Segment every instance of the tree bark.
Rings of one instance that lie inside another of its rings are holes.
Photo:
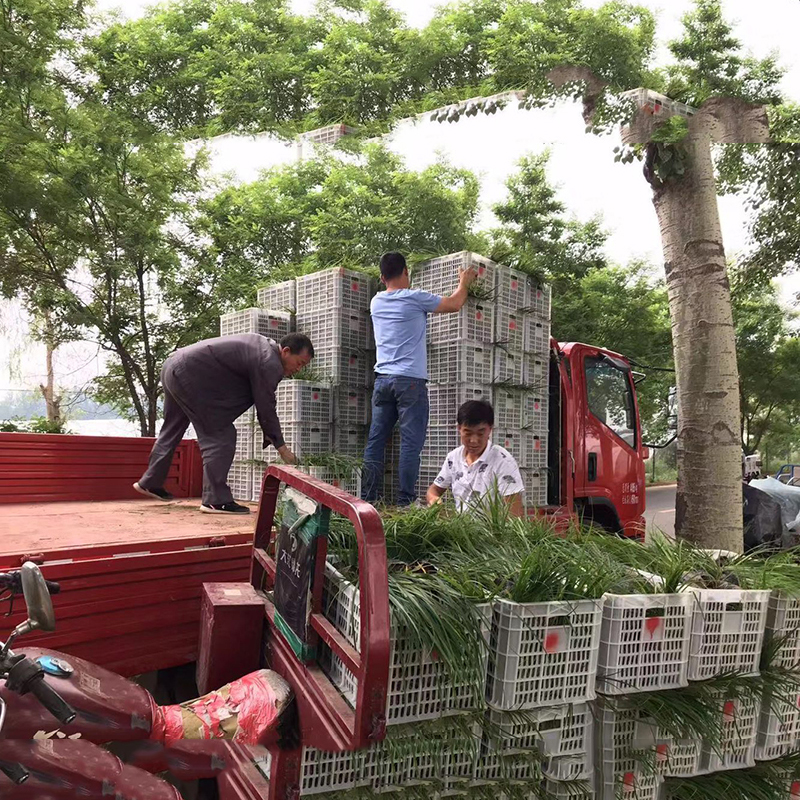
[[[671,316],[678,399],[678,482],[676,504],[676,535],[702,546],[742,552],[743,544],[739,383],[729,285],[717,204],[710,134],[699,125],[682,142],[688,156],[685,174],[653,189],[653,201],[661,232]]]
[[[56,395],[55,390],[54,364],[53,359],[56,346],[54,342],[53,326],[48,312],[45,312],[43,317],[44,333],[43,337],[46,349],[46,383],[40,384],[39,388],[45,401],[47,418],[49,422],[60,424],[62,422],[61,395]]]

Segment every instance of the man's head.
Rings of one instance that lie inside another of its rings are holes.
[[[494,413],[491,404],[485,401],[471,400],[461,405],[457,414],[457,421],[461,442],[465,449],[465,452],[477,457],[481,455],[486,448],[491,435],[494,423]]]
[[[300,333],[289,333],[280,340],[280,354],[285,376],[290,377],[309,364],[314,355],[313,344],[307,335]]]
[[[387,252],[381,257],[380,266],[381,281],[389,288],[408,288],[410,285],[410,279],[405,258],[400,252]]]

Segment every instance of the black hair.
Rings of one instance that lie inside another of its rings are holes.
[[[471,400],[462,404],[458,410],[457,417],[457,424],[472,427],[484,423],[492,427],[494,426],[494,413],[492,405],[489,402],[481,400]]]
[[[388,280],[392,280],[401,276],[407,267],[405,258],[400,252],[387,252],[381,257],[380,264],[380,273],[383,278]]]
[[[314,348],[310,338],[306,335],[301,333],[294,332],[286,335],[280,340],[280,348],[288,348],[293,355],[298,355],[307,350],[312,359],[314,356]]]

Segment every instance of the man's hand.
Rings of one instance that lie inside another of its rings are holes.
[[[278,453],[285,464],[296,465],[300,462],[295,455],[286,445],[284,445],[278,449]]]
[[[465,270],[460,268],[459,271],[459,285],[467,287],[472,284],[477,277],[477,271],[471,267]]]

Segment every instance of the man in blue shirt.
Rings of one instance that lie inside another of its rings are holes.
[[[473,269],[459,271],[459,287],[450,297],[443,297],[419,290],[410,289],[410,279],[404,255],[396,252],[383,254],[380,264],[381,281],[387,288],[372,299],[370,308],[377,350],[376,373],[372,404],[372,420],[364,456],[362,499],[372,503],[376,500],[383,472],[385,447],[395,425],[399,420],[401,437],[398,506],[408,505],[415,500],[421,453],[427,433],[429,410],[427,383],[428,378],[426,345],[427,313],[457,313],[466,301],[469,286],[477,275]]]

